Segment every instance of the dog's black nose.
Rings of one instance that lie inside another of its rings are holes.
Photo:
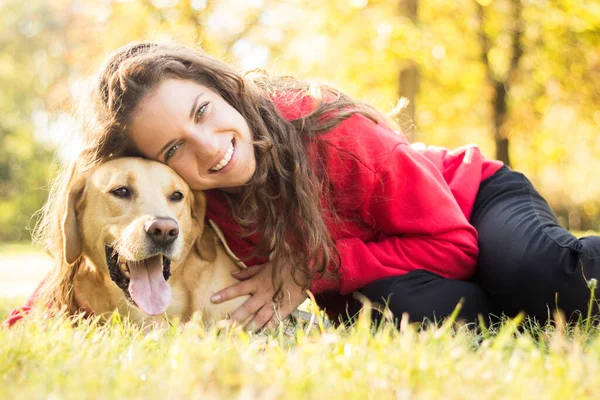
[[[168,218],[155,218],[145,223],[145,230],[155,244],[162,246],[166,246],[172,244],[178,236],[179,232],[179,228],[177,223],[174,219]]]

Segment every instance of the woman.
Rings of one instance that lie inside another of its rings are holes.
[[[381,113],[327,86],[313,86],[293,78],[273,78],[258,73],[244,76],[222,62],[184,46],[144,43],[127,45],[113,53],[101,69],[93,92],[93,118],[84,131],[89,164],[125,155],[139,155],[168,164],[194,189],[207,191],[208,200],[207,216],[217,222],[225,233],[230,247],[252,267],[236,275],[240,282],[213,295],[214,303],[247,294],[252,297],[231,317],[255,330],[276,323],[306,299],[308,287],[327,311],[351,314],[360,309],[360,300],[349,296],[356,291],[372,302],[386,304],[397,318],[406,311],[413,321],[448,317],[462,298],[461,317],[472,322],[479,314],[514,315],[522,310],[543,323],[557,306],[570,316],[586,312],[590,294],[586,281],[600,276],[600,237],[575,238],[560,226],[548,205],[524,176],[482,156],[475,145],[454,151],[439,148],[411,146]]]

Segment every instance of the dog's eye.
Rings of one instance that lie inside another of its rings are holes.
[[[170,200],[174,202],[178,202],[182,200],[184,198],[183,194],[180,191],[176,191],[170,196]]]
[[[129,188],[125,187],[119,187],[119,188],[112,190],[111,193],[118,198],[127,199],[131,197],[131,191]]]

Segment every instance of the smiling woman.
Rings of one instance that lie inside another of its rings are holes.
[[[256,164],[251,134],[248,124],[241,114],[220,96],[208,88],[192,81],[172,79],[166,79],[150,92],[140,103],[132,115],[129,130],[130,137],[136,149],[147,158],[164,162],[173,168],[195,190],[205,190],[217,188],[234,191],[249,181],[255,172]]]

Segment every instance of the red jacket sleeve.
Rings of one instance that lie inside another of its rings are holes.
[[[22,319],[30,313],[33,306],[39,293],[41,286],[45,283],[46,278],[44,278],[38,285],[34,291],[26,301],[24,305],[18,308],[12,310],[6,320],[4,320],[0,326],[0,328],[9,328]]]
[[[464,215],[439,170],[428,160],[405,143],[398,143],[372,172],[358,174],[357,186],[362,188],[358,193],[361,203],[357,211],[359,218],[376,232],[374,241],[364,241],[355,237],[336,239],[336,246],[341,258],[341,266],[335,277],[313,281],[312,289],[316,292],[335,290],[343,294],[351,293],[378,279],[405,274],[413,270],[424,269],[448,278],[463,279],[470,277],[474,270],[478,254],[477,234]]]

